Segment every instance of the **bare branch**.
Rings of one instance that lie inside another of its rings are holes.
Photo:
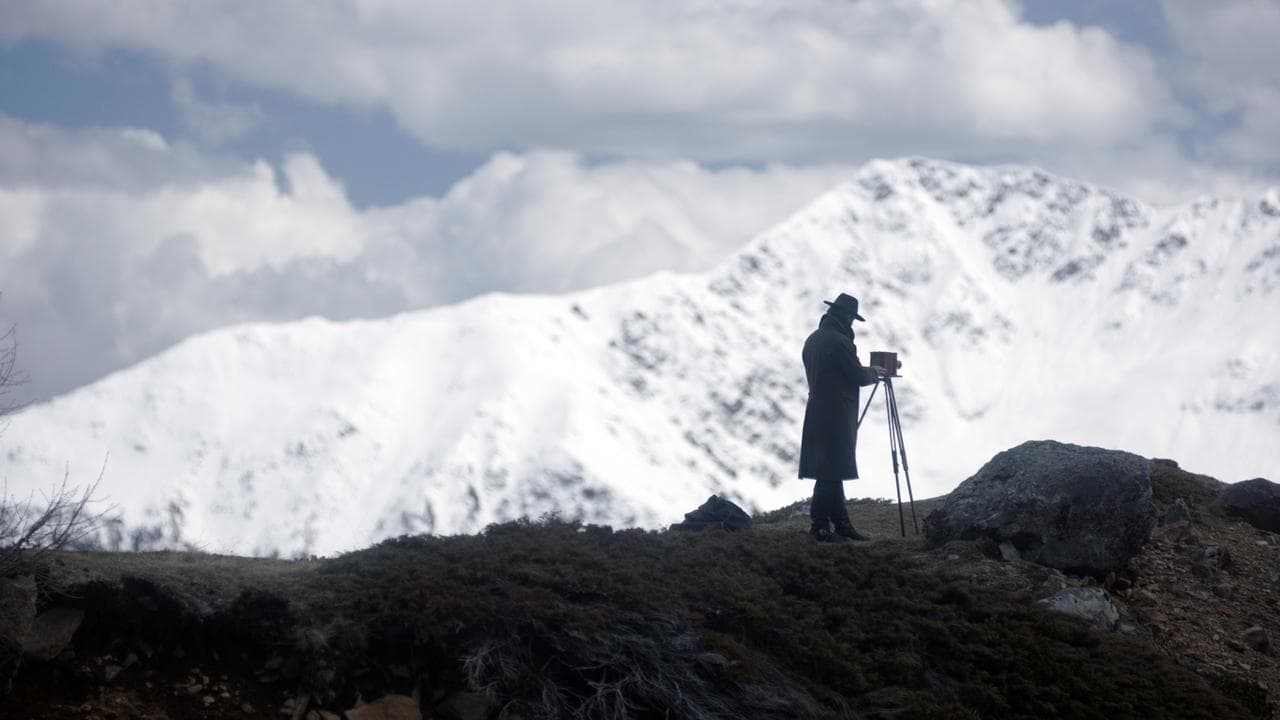
[[[89,512],[105,472],[106,459],[95,481],[84,488],[69,485],[69,469],[59,484],[50,494],[43,494],[38,503],[33,495],[21,502],[8,494],[7,483],[0,495],[0,577],[10,575],[22,568],[38,564],[47,554],[68,548],[96,532],[109,508],[100,512]]]

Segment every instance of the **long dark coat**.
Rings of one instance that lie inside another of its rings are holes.
[[[847,322],[828,314],[822,317],[818,328],[806,340],[802,354],[809,390],[803,426],[798,477],[819,480],[844,480],[857,478],[856,449],[860,386],[875,384],[874,371],[862,366],[857,356],[851,328]]]

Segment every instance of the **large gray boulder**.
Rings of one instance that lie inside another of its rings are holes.
[[[23,656],[24,641],[30,632],[36,613],[37,587],[33,576],[15,578],[0,577],[0,700],[11,691],[12,681],[18,670]]]
[[[943,507],[925,518],[925,532],[931,544],[938,545],[951,540],[990,537],[998,543],[1010,543],[1020,558],[1072,573],[1100,576],[1123,567],[1144,545],[1155,522],[1149,460],[1130,453],[1047,441],[1032,441],[999,453],[949,495]]]
[[[1274,533],[1280,533],[1280,484],[1261,478],[1254,479],[1228,485],[1219,496],[1219,501],[1224,510],[1229,514],[1240,518],[1257,528]]]

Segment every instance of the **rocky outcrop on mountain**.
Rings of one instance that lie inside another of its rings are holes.
[[[1000,453],[952,492],[943,507],[926,517],[925,532],[934,546],[955,539],[991,538],[997,543],[1010,545],[1020,558],[1071,572],[1100,576],[1122,568],[1143,546],[1155,522],[1149,460],[1130,453],[1045,441],[1031,441]]]
[[[1280,533],[1280,485],[1260,477],[1227,486],[1220,495],[1219,501],[1226,513],[1243,519],[1255,527],[1273,533]]]

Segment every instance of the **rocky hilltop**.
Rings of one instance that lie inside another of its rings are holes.
[[[551,519],[494,524],[476,536],[405,536],[331,559],[286,561],[189,553],[66,553],[0,581],[0,670],[13,689],[0,703],[5,718],[349,718],[843,718],[1272,718],[1280,696],[1280,665],[1273,645],[1280,602],[1280,528],[1270,525],[1280,502],[1273,482],[1232,487],[1181,469],[1172,461],[1046,441],[1002,452],[950,495],[916,502],[913,510],[875,499],[850,503],[855,522],[878,538],[868,543],[816,543],[808,535],[804,502],[753,516],[748,529],[734,531],[692,519],[666,531],[622,530]]]

